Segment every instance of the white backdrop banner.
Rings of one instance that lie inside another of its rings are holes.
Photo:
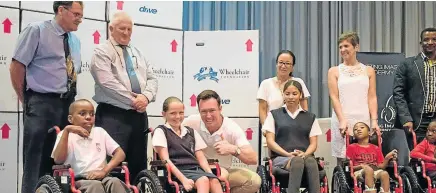
[[[230,118],[233,120],[244,130],[247,139],[250,143],[252,147],[255,152],[258,152],[259,142],[258,136],[259,134],[259,119],[257,118]],[[247,165],[243,163],[238,158],[234,157],[233,157],[232,164],[233,167],[241,167],[248,168],[255,172],[257,167],[257,165]]]
[[[0,8],[0,20],[2,24],[0,28],[0,80],[2,83],[0,95],[0,111],[17,111],[17,107],[18,103],[17,97],[11,83],[9,68],[12,60],[13,53],[17,38],[19,34],[19,11],[16,9]]]
[[[104,22],[85,19],[83,20],[78,29],[78,31],[74,32],[77,35],[81,42],[81,57],[82,63],[81,68],[81,72],[78,76],[77,81],[77,94],[76,99],[88,99],[93,103],[95,108],[97,104],[95,102],[92,98],[94,96],[95,90],[94,88],[95,82],[90,72],[90,65],[94,50],[100,43],[104,43],[106,40],[106,23]]]
[[[258,88],[259,66],[259,55],[258,44],[259,36],[258,31],[252,30],[242,31],[207,31],[195,32],[191,31],[185,32],[184,39],[184,92],[183,97],[187,115],[193,114],[198,111],[196,102],[196,98],[199,93],[206,89],[211,89],[217,92],[221,96],[223,107],[223,114],[230,117],[258,117],[258,104],[256,97]]]
[[[18,132],[19,134],[18,125],[18,113],[0,113],[0,130],[1,134],[0,143],[0,180],[1,184],[0,188],[0,192],[4,193],[8,192],[17,192],[18,177],[17,173],[18,169]]]
[[[115,11],[120,10],[128,11],[134,21],[134,23],[153,26],[177,29],[182,29],[183,5],[183,1],[172,1],[174,2],[166,1],[111,1],[109,8],[109,21],[111,18],[111,16]]]
[[[106,2],[104,1],[84,1],[83,4],[84,4],[84,8],[83,13],[85,18],[90,18],[94,19],[105,20],[105,15],[106,8],[105,10]],[[40,11],[54,14],[53,5],[53,1],[21,1],[21,8],[25,9],[30,10]]]
[[[332,176],[334,168],[336,165],[336,158],[333,157],[331,151],[331,118],[322,118],[318,119],[323,135],[319,136],[318,137],[318,146],[316,151],[315,154],[316,157],[322,157],[324,158],[325,168],[327,174],[329,185],[331,184]]]
[[[152,65],[154,73],[158,80],[158,91],[156,97],[156,101],[148,105],[147,110],[148,115],[161,116],[163,102],[167,97],[174,96],[182,100],[182,43],[183,33],[182,31],[170,30],[139,26],[134,26],[132,37],[132,44],[136,46],[142,53],[147,61]]]
[[[0,6],[5,6],[17,8],[19,7],[19,1],[0,1]]]

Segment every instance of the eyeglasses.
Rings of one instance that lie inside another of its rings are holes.
[[[436,134],[436,130],[427,130],[427,133],[431,133],[430,132],[433,134]]]
[[[69,8],[65,7],[63,7],[63,8],[74,15],[74,17],[79,18],[79,19],[83,18],[83,14],[72,12]]]
[[[278,64],[283,66],[284,65],[288,66],[292,66],[293,64],[289,62],[285,63],[286,62],[280,62],[282,61],[278,62]]]

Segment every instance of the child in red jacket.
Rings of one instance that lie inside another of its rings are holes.
[[[390,192],[389,174],[384,170],[388,164],[389,160],[396,156],[396,149],[389,153],[384,158],[381,149],[377,146],[369,143],[369,134],[370,130],[368,125],[362,122],[359,122],[354,125],[353,130],[354,136],[357,140],[357,143],[350,144],[347,148],[346,153],[347,158],[351,160],[353,163],[354,174],[357,178],[361,178],[365,179],[365,192],[370,193],[376,193],[376,190],[374,180],[380,180],[381,182],[380,193],[385,192]]]
[[[429,125],[427,129],[426,138],[413,149],[410,154],[411,157],[417,159],[422,159],[424,162],[428,177],[429,176],[432,178],[436,177],[436,158],[435,154],[436,134],[436,120],[433,120]]]

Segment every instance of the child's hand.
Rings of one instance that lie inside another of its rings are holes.
[[[89,136],[89,132],[87,130],[80,126],[70,125],[69,125],[65,127],[66,130],[71,133],[74,133],[82,137],[87,138]]]
[[[393,158],[396,158],[397,156],[397,150],[395,149],[393,150],[387,154],[385,158],[389,160]]]
[[[302,158],[306,157],[304,155],[305,152],[304,152],[300,150],[295,150],[293,151],[297,153],[297,157],[298,156]]]
[[[288,157],[293,157],[298,156],[298,153],[296,152],[288,152]]]
[[[193,188],[195,183],[194,182],[192,179],[187,179],[187,178],[182,182],[184,189],[188,192],[190,192]]]
[[[100,180],[104,178],[105,176],[106,178],[107,173],[101,170],[94,170],[87,173],[87,180]]]

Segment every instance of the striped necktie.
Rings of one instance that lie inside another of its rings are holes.
[[[127,73],[129,77],[130,81],[131,84],[132,92],[139,94],[141,94],[141,89],[133,64],[132,59],[127,50],[127,46],[121,46],[123,51],[123,54],[126,66]]]

